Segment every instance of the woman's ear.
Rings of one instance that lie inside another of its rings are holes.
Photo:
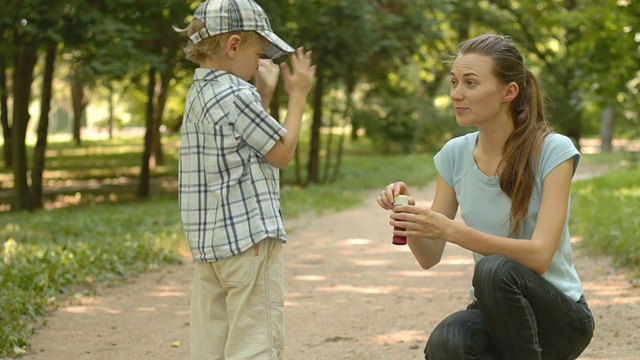
[[[227,55],[231,58],[235,58],[235,57],[239,51],[240,47],[241,41],[242,40],[240,36],[236,34],[231,34],[227,39],[225,43],[225,48]]]
[[[513,101],[517,96],[518,95],[520,90],[518,84],[514,82],[511,82],[506,86],[505,91],[503,98],[504,101],[507,102]]]

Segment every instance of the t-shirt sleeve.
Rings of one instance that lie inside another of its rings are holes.
[[[540,174],[543,180],[556,166],[573,157],[574,159],[574,165],[573,173],[575,174],[581,155],[571,140],[571,139],[563,135],[555,133],[551,133],[545,138],[539,161]]]
[[[273,147],[274,143],[280,139],[280,137],[286,133],[286,129],[268,113],[262,106],[259,95],[256,92],[249,89],[242,89],[235,94],[234,104],[237,115],[234,125],[235,130],[241,139],[247,143],[249,147],[262,157]]]
[[[455,139],[449,141],[438,151],[434,157],[434,162],[436,169],[440,175],[450,186],[454,187],[453,170],[455,159],[455,150],[454,141],[458,141]]]

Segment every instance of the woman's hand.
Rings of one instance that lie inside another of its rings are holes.
[[[423,239],[434,239],[447,240],[451,231],[455,228],[456,223],[442,214],[431,210],[425,207],[421,207],[412,205],[400,205],[392,208],[393,214],[390,215],[390,225],[405,228],[405,232],[399,232],[398,235]]]
[[[385,187],[381,192],[377,200],[378,205],[382,208],[386,210],[390,210],[394,208],[395,195],[409,195],[409,205],[415,205],[415,200],[411,197],[407,187],[404,182],[399,181],[390,184]]]

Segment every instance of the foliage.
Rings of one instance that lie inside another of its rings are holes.
[[[294,46],[303,45],[314,52],[314,62],[323,61],[317,73],[325,78],[318,99],[312,106],[319,116],[313,118],[313,136],[338,128],[353,129],[352,136],[364,134],[372,139],[372,151],[387,153],[426,150],[463,130],[456,129],[450,112],[437,100],[446,97],[447,57],[454,52],[457,42],[487,30],[511,35],[523,49],[529,67],[542,77],[550,100],[552,120],[558,131],[574,137],[597,134],[602,107],[613,102],[616,108],[616,137],[636,138],[639,130],[638,73],[638,30],[639,2],[626,0],[593,2],[584,0],[527,2],[507,0],[468,1],[446,0],[423,1],[419,0],[274,0],[260,2],[267,12],[275,31]],[[172,24],[183,28],[198,0],[157,1],[106,0],[95,2],[72,0],[61,3],[9,0],[0,16],[0,67],[8,76],[7,88],[11,94],[15,54],[27,34],[35,41],[29,53],[36,54],[46,40],[60,41],[56,83],[69,74],[79,75],[90,88],[92,105],[99,104],[104,111],[88,111],[89,124],[106,124],[108,119],[144,125],[149,69],[166,70],[164,88],[169,90],[163,122],[175,131],[179,126],[182,109],[192,70],[178,50],[186,38],[172,31]],[[71,97],[66,89],[55,87],[53,113],[60,121],[51,123],[57,128],[68,125]],[[337,151],[328,145],[309,148],[329,162]],[[158,113],[165,100],[151,98]],[[36,65],[35,77],[41,77],[41,65]],[[13,104],[26,103],[14,95]],[[11,129],[3,124],[5,136]],[[105,109],[114,104],[114,113]]]
[[[426,95],[417,83],[412,83],[408,81],[400,81],[397,76],[390,76],[390,81],[368,92],[359,109],[354,112],[354,123],[360,123],[366,131],[367,137],[371,139],[374,152],[383,154],[434,151],[453,135],[462,133],[467,130],[458,126],[448,108],[442,111],[435,106],[433,99]]]
[[[604,2],[601,7],[585,7],[584,11],[576,16],[574,22],[583,23],[589,22],[590,26],[584,28],[582,41],[576,44],[575,51],[578,66],[577,73],[581,75],[575,87],[585,92],[583,100],[591,99],[603,107],[610,101],[622,102],[633,94],[628,93],[628,81],[634,79],[637,75],[640,50],[637,27],[633,26],[640,20],[640,4],[636,2],[616,1],[618,2]]]
[[[552,121],[558,130],[578,140],[585,135],[595,135],[599,128],[599,113],[608,103],[614,103],[623,109],[637,102],[637,89],[629,89],[627,83],[637,77],[639,48],[637,27],[640,5],[635,1],[602,1],[596,2],[579,0],[561,1],[550,0],[531,2],[518,2],[516,7],[511,0],[491,0],[481,6],[475,23],[490,31],[510,35],[525,51],[529,66],[542,78],[545,89],[550,98],[549,109]],[[620,122],[618,126],[624,129],[633,128],[633,124]],[[623,119],[630,118],[629,114],[624,114]]]
[[[571,229],[573,233],[583,237],[585,246],[596,252],[612,255],[617,264],[640,270],[640,244],[637,239],[640,226],[640,185],[637,180],[640,176],[640,167],[636,158],[634,166],[614,171],[592,179],[576,182],[572,188]]]

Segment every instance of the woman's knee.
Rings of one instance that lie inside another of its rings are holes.
[[[518,262],[512,258],[501,255],[490,255],[484,257],[477,262],[474,269],[473,282],[474,286],[478,286],[481,283],[494,284],[498,281],[513,273],[514,266],[518,266]]]
[[[426,346],[424,351],[426,359],[430,360],[463,359],[464,349],[466,341],[459,331],[451,325],[448,325],[443,327],[437,327],[432,333],[427,341]]]
[[[482,327],[483,320],[478,310],[463,310],[450,315],[441,322],[432,332],[427,342],[425,349],[425,358],[429,360],[448,359],[464,359],[470,350],[476,347],[471,340],[477,338],[472,334],[477,329]]]
[[[517,294],[523,291],[523,286],[526,286],[528,280],[533,273],[522,264],[510,257],[499,255],[490,255],[479,260],[476,264],[472,281],[474,289],[474,294],[479,304],[485,304],[490,303],[507,294]]]

